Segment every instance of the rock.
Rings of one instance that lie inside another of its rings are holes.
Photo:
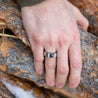
[[[14,98],[14,97],[6,87],[1,81],[0,79],[0,98]]]
[[[45,82],[45,74],[44,74],[40,76],[35,72],[33,61],[33,56],[32,52],[30,48],[30,44],[27,38],[25,30],[24,30],[21,18],[21,14],[19,8],[19,7],[15,2],[14,0],[0,0],[0,28],[8,28],[13,31],[14,34],[18,37],[20,38],[18,39],[10,38],[3,38],[3,39],[0,44],[0,70],[7,73],[18,77],[23,79],[27,81],[33,82],[37,85],[45,88],[50,89],[54,92],[61,94],[65,96],[75,98],[75,97],[86,98],[97,98],[98,96],[98,86],[96,81],[94,81],[98,78],[97,74],[98,74],[98,37],[95,36],[90,33],[86,32],[85,32],[81,29],[80,28],[81,40],[82,58],[83,62],[83,66],[81,82],[78,88],[74,89],[69,88],[68,84],[66,84],[64,88],[60,89],[55,88],[57,87],[51,87],[53,88],[48,87]],[[6,22],[6,26],[5,24]]]
[[[98,75],[97,77],[98,71],[98,63],[96,63],[96,59],[98,58],[98,37],[95,37],[95,36],[80,29],[81,38],[81,42],[82,54],[83,64],[82,75],[81,82],[78,88],[74,89],[72,89],[68,86],[68,82],[62,89],[58,89],[55,87],[51,87],[53,88],[48,87],[45,82],[45,74],[41,75],[39,75],[35,72],[33,60],[33,55],[31,49],[22,42],[21,40],[12,38],[3,38],[2,42],[0,46],[0,70],[9,74],[16,76],[25,80],[33,82],[40,87],[44,87],[45,88],[50,89],[54,92],[61,94],[68,97],[73,97],[73,98],[77,96],[77,98],[79,97],[82,98],[97,98],[98,96],[98,86],[96,81],[94,80],[98,79]]]
[[[52,92],[49,90],[43,89],[45,88],[40,88],[33,83],[29,82],[26,81],[18,78],[14,76],[9,75],[1,71],[0,72],[0,98],[61,98],[61,97],[63,98],[63,96],[60,95]]]
[[[19,37],[25,44],[30,46],[30,44],[27,38],[22,22],[21,15],[20,7],[17,4],[15,0],[0,0],[0,28],[8,28],[13,31],[15,35]],[[68,0],[70,1],[78,7],[81,11],[88,19],[90,23],[90,29],[89,27],[90,32],[91,32],[96,35],[98,36],[98,1],[96,0],[85,0],[87,1],[83,0],[81,3],[81,0]]]
[[[14,34],[22,40],[25,44],[30,46],[30,44],[28,40],[24,29],[23,26],[21,18],[21,14],[20,9],[15,0],[0,0],[0,28],[8,28],[13,31]]]
[[[79,9],[84,15],[84,16],[88,18],[90,24],[89,29],[89,31],[96,35],[97,37],[98,35],[98,0],[68,0],[75,5],[75,6],[79,8]]]

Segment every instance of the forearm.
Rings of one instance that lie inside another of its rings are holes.
[[[21,7],[24,6],[29,6],[37,4],[45,0],[16,0]]]

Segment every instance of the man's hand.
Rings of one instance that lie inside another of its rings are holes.
[[[22,15],[24,26],[28,36],[29,40],[31,44],[32,49],[34,56],[34,62],[36,71],[40,74],[42,74],[44,70],[46,71],[46,81],[47,85],[52,86],[56,85],[56,87],[61,88],[64,86],[68,76],[69,70],[70,72],[69,79],[69,83],[72,88],[73,88],[77,87],[80,81],[81,75],[82,64],[81,55],[80,40],[80,36],[77,24],[81,25],[84,29],[85,30],[87,30],[88,26],[88,20],[82,15],[78,9],[66,0],[45,0],[45,1],[39,4],[28,7],[22,7]],[[45,57],[45,59],[43,53],[44,49],[48,52],[57,52],[57,58],[49,58]],[[45,60],[45,70],[44,67],[43,61]],[[69,57],[70,65],[69,67],[68,59]]]

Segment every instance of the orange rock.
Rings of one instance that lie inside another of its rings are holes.
[[[96,35],[97,37],[98,35],[98,0],[68,0],[75,5],[75,6],[79,8],[79,9],[84,15],[85,16],[88,18],[90,24],[89,29],[89,31]]]
[[[30,46],[30,44],[27,38],[25,31],[23,27],[21,16],[21,12],[19,7],[15,1],[16,0],[0,0],[0,14],[1,12],[0,17],[0,21],[2,21],[6,23],[5,27],[4,24],[2,27],[0,24],[0,28],[8,28],[12,30],[14,34],[20,38],[25,44]],[[98,36],[98,0],[68,0],[71,2],[80,9],[80,10],[88,19],[90,23],[89,30],[89,31],[97,36]]]
[[[3,13],[0,18],[0,20],[6,23],[6,25],[4,26],[0,26],[1,27],[8,28],[13,31],[13,33],[21,39],[26,45],[25,45],[18,39],[9,38],[6,40],[4,40],[5,43],[10,42],[12,42],[13,47],[8,47],[6,46],[7,51],[3,52],[0,52],[0,62],[2,65],[8,67],[4,69],[3,70],[1,65],[0,69],[5,72],[13,75],[26,80],[27,81],[32,81],[38,85],[38,86],[47,88],[53,90],[53,91],[64,95],[65,96],[71,97],[75,98],[76,96],[81,98],[87,98],[87,96],[90,96],[91,98],[96,97],[96,98],[98,97],[98,93],[97,86],[98,79],[94,77],[92,77],[91,72],[98,73],[98,70],[96,65],[98,65],[98,37],[92,35],[87,32],[85,32],[81,29],[78,30],[80,30],[81,38],[81,42],[82,56],[83,64],[82,77],[81,82],[78,88],[74,89],[69,88],[69,87],[67,84],[64,88],[60,89],[54,88],[56,87],[51,88],[46,86],[45,79],[44,75],[40,76],[39,78],[38,74],[37,76],[34,67],[32,53],[31,49],[25,46],[30,46],[30,44],[26,35],[26,33],[23,27],[20,10],[18,5],[16,4],[14,0],[0,0],[0,12]],[[97,13],[98,1],[94,0],[77,0],[73,2],[70,0],[73,3],[78,7],[80,8],[81,12],[85,14],[86,18],[87,16],[90,22],[90,29],[91,27],[94,32],[93,33],[97,35],[98,29],[98,14],[95,13]],[[91,10],[88,9],[92,6]],[[81,1],[79,4],[78,1]],[[90,7],[89,5],[90,2]],[[1,50],[3,50],[2,48]],[[86,4],[88,5],[85,5]],[[2,43],[1,44],[2,46]],[[80,96],[81,94],[81,97]]]
[[[98,37],[93,36],[93,35],[83,31],[80,28],[81,40],[82,57],[83,63],[82,76],[80,85],[76,89],[72,89],[66,84],[64,88],[60,89],[58,89],[54,87],[51,88],[46,85],[45,78],[45,74],[41,75],[36,74],[34,66],[33,57],[33,55],[31,49],[24,44],[21,40],[12,38],[5,38],[7,39],[2,41],[5,41],[1,43],[1,45],[5,43],[10,45],[9,47],[8,46],[5,46],[5,47],[8,47],[7,49],[8,50],[4,52],[0,52],[0,70],[4,71],[5,72],[23,79],[29,82],[33,82],[40,87],[42,87],[50,89],[54,92],[59,93],[65,96],[72,97],[70,98],[75,98],[76,96],[80,98],[87,98],[88,95],[88,98],[98,97],[97,95],[98,93],[97,86],[97,82],[98,80],[96,76],[97,76],[98,70],[97,66],[98,64],[96,61],[98,56],[98,47],[97,49],[98,43]],[[4,46],[3,47],[1,48],[4,48]],[[11,45],[10,44],[11,42]]]
[[[7,74],[1,71],[0,72],[0,98],[16,98],[16,93],[17,94],[18,94],[17,97],[21,98],[19,97],[21,96],[23,98],[22,96],[26,95],[25,98],[26,98],[26,96],[28,97],[30,93],[30,96],[33,96],[31,97],[29,97],[29,98],[33,98],[34,97],[35,98],[62,98],[60,97],[64,98],[60,95],[58,94],[50,93],[52,92],[43,88],[42,89],[37,86],[32,82],[27,82],[23,80],[13,76]],[[20,91],[22,93],[19,94]],[[13,91],[14,89],[14,93]]]

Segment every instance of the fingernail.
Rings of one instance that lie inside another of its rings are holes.
[[[59,88],[63,88],[63,85],[61,84],[56,84],[56,87]]]
[[[52,81],[47,84],[52,87],[54,86],[54,82]]]
[[[77,81],[72,81],[70,84],[70,85],[72,88],[76,88],[77,86]]]

